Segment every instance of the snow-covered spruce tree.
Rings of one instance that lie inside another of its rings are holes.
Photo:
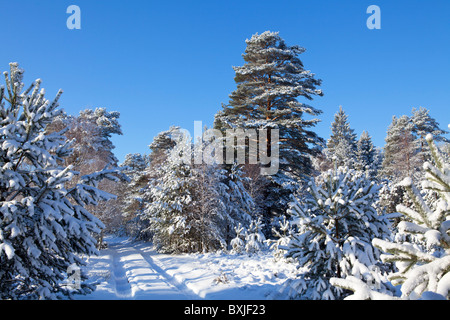
[[[421,157],[423,162],[432,160],[429,148],[425,138],[428,134],[432,134],[435,142],[450,142],[444,135],[448,133],[448,132],[440,128],[439,123],[433,118],[429,115],[429,111],[425,108],[421,107],[418,110],[414,108],[412,110],[412,115],[410,119],[412,124],[412,132],[416,135],[416,139],[419,140],[418,146]]]
[[[61,283],[67,276],[69,266],[80,266],[83,262],[80,254],[90,255],[96,253],[96,241],[94,235],[99,233],[104,225],[84,208],[88,205],[95,205],[100,200],[107,200],[113,196],[97,189],[98,181],[104,178],[116,179],[113,175],[114,171],[104,171],[81,177],[79,183],[66,189],[66,185],[79,173],[72,170],[72,166],[65,167],[64,160],[71,155],[71,144],[61,132],[47,132],[46,127],[62,112],[58,107],[58,100],[63,91],[59,91],[52,103],[44,97],[45,91],[40,88],[41,80],[36,80],[28,89],[24,90],[23,71],[16,63],[10,63],[10,73],[5,72],[6,87],[0,86],[0,299],[50,299],[59,297],[59,293],[68,293]]]
[[[176,146],[177,142],[181,135],[181,128],[177,126],[172,126],[169,130],[158,133],[154,138],[152,142],[149,146],[151,152],[148,157],[148,166],[146,171],[148,183],[149,185],[153,185],[161,179],[163,175],[163,171],[161,167],[166,164],[167,164],[167,160],[172,149]],[[144,197],[148,203],[153,201],[152,188],[145,188],[144,193]]]
[[[286,285],[286,289],[291,297],[303,299],[339,299],[345,297],[345,293],[339,288],[333,287],[330,283],[330,278],[335,277],[342,278],[352,275],[364,281],[381,283],[377,277],[376,267],[379,254],[371,245],[372,239],[376,237],[384,238],[389,232],[388,225],[385,219],[378,215],[374,205],[376,201],[378,188],[375,182],[361,172],[341,167],[323,173],[318,178],[318,183],[311,181],[309,187],[309,196],[304,199],[296,199],[291,205],[291,214],[297,217],[298,233],[294,234],[287,247],[287,256],[298,261],[298,265],[304,273],[299,275],[299,279],[290,281]]]
[[[151,192],[151,202],[148,203],[145,210],[145,218],[149,220],[149,228],[153,236],[153,242],[161,252],[188,252],[192,250],[188,239],[188,234],[190,230],[189,221],[191,217],[190,207],[192,206],[192,195],[193,182],[190,161],[183,161],[183,157],[186,157],[186,152],[189,152],[187,160],[191,158],[190,150],[187,151],[185,145],[190,141],[185,141],[183,135],[180,135],[178,142],[174,137],[176,143],[172,149],[168,152],[168,158],[157,169],[157,178],[150,181],[148,193]]]
[[[290,195],[294,192],[295,186],[299,179],[309,175],[312,170],[310,156],[317,153],[318,146],[325,142],[310,129],[320,121],[316,119],[305,119],[304,115],[315,116],[319,115],[321,111],[307,104],[297,101],[301,97],[311,101],[315,95],[322,96],[322,91],[316,88],[322,83],[311,72],[306,70],[299,56],[306,50],[298,45],[288,46],[277,32],[267,31],[261,34],[256,34],[246,41],[247,47],[243,56],[245,64],[239,67],[234,67],[237,89],[231,94],[229,103],[215,116],[215,128],[221,130],[237,128],[248,129],[267,129],[267,149],[272,151],[272,129],[279,129],[280,170],[274,175],[266,178],[270,181],[265,189],[264,214],[268,216],[285,213],[289,200]]]
[[[408,235],[422,239],[422,245],[416,243],[404,242],[399,243],[391,242],[381,239],[374,239],[372,244],[385,252],[381,257],[385,262],[395,262],[399,272],[392,273],[389,278],[394,285],[401,284],[402,299],[418,299],[426,293],[425,297],[433,296],[450,299],[450,162],[442,154],[434,142],[432,134],[428,134],[426,138],[434,165],[426,161],[423,167],[425,172],[425,179],[422,184],[423,190],[431,190],[439,193],[439,200],[432,206],[428,205],[410,178],[405,178],[402,182],[414,204],[415,209],[399,204],[396,209],[407,218],[398,225],[399,232]]]
[[[225,205],[225,209],[227,217],[227,244],[230,240],[231,235],[230,230],[234,230],[239,225],[246,229],[250,226],[252,219],[257,217],[254,213],[256,205],[246,189],[244,184],[251,178],[244,177],[244,173],[239,165],[234,163],[229,169],[223,169],[222,172],[223,177],[222,182],[225,186],[225,188],[221,188],[222,191],[220,195]]]
[[[273,255],[276,260],[281,260],[285,257],[286,253],[286,248],[292,238],[293,230],[290,221],[284,216],[282,220],[278,222],[280,227],[276,228],[275,226],[271,229],[276,239],[271,239],[265,240],[271,250],[273,250]]]
[[[355,165],[355,169],[366,172],[372,177],[376,177],[378,173],[378,166],[380,165],[376,150],[373,144],[370,136],[367,131],[363,131],[357,143],[356,158]]]
[[[357,149],[357,142],[356,138],[357,136],[351,128],[348,122],[348,117],[341,105],[338,112],[335,115],[334,120],[331,127],[332,133],[330,138],[327,142],[327,153],[329,158],[335,158],[338,166],[347,166],[352,167],[356,161]]]
[[[215,164],[193,164],[192,144],[189,138],[180,132],[179,137],[171,136],[176,143],[168,153],[167,159],[156,168],[155,179],[151,179],[149,186],[150,200],[146,206],[144,217],[149,220],[150,225],[149,229],[153,235],[153,240],[160,251],[169,252],[202,252],[225,248],[226,244],[227,224],[233,226],[232,220],[227,211],[227,199],[223,198],[228,188],[223,182],[224,172]]]
[[[145,197],[145,188],[147,187],[149,180],[149,174],[148,170],[150,164],[148,155],[144,155],[137,153],[139,154],[127,154],[124,163],[121,164],[121,167],[126,168],[124,172],[128,175],[130,182],[123,184],[124,189],[121,207],[123,218],[125,225],[122,227],[125,228],[127,234],[136,238],[144,239],[146,237],[141,232],[145,225],[141,219],[143,215],[146,201],[149,201]]]
[[[239,223],[237,227],[235,227],[235,231],[236,235],[231,241],[231,251],[229,251],[233,254],[240,254],[244,252],[245,248],[245,228]]]
[[[246,233],[246,237],[245,238],[246,242],[245,247],[246,252],[250,254],[256,253],[262,250],[266,247],[265,241],[266,239],[262,232],[262,228],[264,227],[260,217],[258,220],[252,220],[252,221]]]

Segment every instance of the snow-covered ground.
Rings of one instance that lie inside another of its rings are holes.
[[[194,300],[198,299],[217,300],[257,300],[274,298],[281,285],[289,278],[294,277],[297,271],[294,264],[274,261],[272,253],[268,252],[252,255],[232,255],[224,253],[192,254],[170,255],[157,253],[151,244],[140,242],[132,242],[126,238],[107,238],[108,248],[101,251],[99,256],[89,257],[86,269],[91,281],[100,282],[96,290],[91,294],[84,296],[77,296],[78,299],[97,300],[132,299],[141,300]]]

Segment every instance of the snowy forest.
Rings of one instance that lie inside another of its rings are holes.
[[[158,253],[172,255],[223,252],[223,260],[228,256],[252,257],[267,251],[277,263],[295,266],[297,273],[284,281],[272,297],[283,299],[324,300],[450,299],[450,141],[447,137],[450,119],[434,119],[432,106],[413,108],[408,115],[393,115],[389,128],[380,128],[386,135],[384,146],[374,146],[369,132],[356,133],[343,106],[336,106],[334,120],[331,124],[331,137],[320,137],[314,130],[324,111],[314,107],[314,97],[327,94],[320,89],[322,81],[301,62],[304,47],[286,44],[278,32],[267,31],[247,39],[242,66],[234,67],[236,90],[230,93],[228,103],[218,106],[212,128],[204,128],[206,132],[226,133],[231,130],[255,130],[256,136],[248,136],[230,153],[233,159],[241,152],[245,155],[243,164],[216,152],[211,161],[196,162],[196,153],[227,142],[207,135],[187,139],[184,130],[176,124],[150,139],[148,155],[130,152],[123,163],[116,158],[112,138],[116,135],[123,135],[119,112],[100,107],[81,111],[76,115],[68,115],[58,103],[63,90],[49,100],[39,78],[30,84],[24,83],[24,70],[14,61],[4,74],[0,89],[0,299],[24,300],[35,299],[64,299],[93,292],[95,287],[83,272],[81,286],[75,290],[63,285],[73,270],[86,264],[85,257],[97,255],[108,246],[105,237],[113,235],[153,245]],[[269,155],[278,154],[268,162],[258,156],[252,157],[252,138],[261,140]],[[262,170],[276,163],[278,170],[273,174],[263,174]]]

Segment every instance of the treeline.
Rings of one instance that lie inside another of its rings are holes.
[[[404,188],[397,184],[406,176],[411,176],[415,182],[423,178],[422,165],[432,157],[424,137],[430,132],[438,142],[449,148],[445,133],[425,108],[413,109],[410,116],[394,117],[387,131],[386,143],[383,149],[374,147],[368,132],[364,131],[359,138],[351,127],[345,111],[340,107],[331,126],[332,134],[327,141],[317,136],[312,130],[318,119],[305,120],[305,115],[316,116],[322,112],[296,99],[303,97],[307,101],[323,93],[317,88],[321,82],[310,72],[305,70],[299,56],[305,50],[297,46],[288,47],[277,33],[266,32],[247,40],[247,48],[244,55],[245,66],[235,67],[237,88],[230,96],[230,101],[216,114],[213,129],[223,132],[234,128],[279,130],[279,171],[274,175],[262,175],[260,169],[264,164],[222,164],[194,164],[194,150],[198,150],[193,140],[191,162],[180,164],[178,160],[186,150],[180,127],[174,127],[157,135],[151,144],[149,155],[128,154],[123,165],[132,182],[124,185],[120,196],[125,222],[111,228],[122,229],[138,238],[151,239],[160,245],[161,250],[172,252],[187,252],[231,248],[231,240],[237,236],[236,228],[242,227],[246,231],[252,222],[260,221],[262,233],[266,239],[273,239],[276,230],[284,220],[292,218],[288,212],[293,195],[304,193],[309,181],[335,166],[345,166],[362,172],[381,185],[379,213],[393,213],[397,204],[407,201]],[[250,153],[250,141],[246,140],[244,151]],[[205,148],[212,142],[204,139],[200,148]]]

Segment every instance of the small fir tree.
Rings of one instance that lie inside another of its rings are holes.
[[[303,299],[340,299],[346,294],[339,288],[332,287],[329,279],[333,277],[341,278],[352,275],[364,281],[373,281],[374,277],[372,267],[377,264],[378,251],[372,247],[371,240],[376,237],[384,237],[389,233],[387,221],[377,214],[375,206],[378,188],[376,183],[359,171],[349,170],[346,166],[324,172],[318,179],[318,183],[311,181],[309,187],[309,196],[302,200],[296,199],[291,206],[291,212],[297,219],[298,233],[294,234],[287,247],[287,256],[296,260],[302,270],[306,270],[298,280],[288,282],[285,289],[290,291],[291,296]]]
[[[252,220],[252,221],[246,233],[246,238],[245,236],[246,243],[245,248],[246,252],[251,254],[256,253],[264,249],[265,247],[265,242],[266,238],[262,232],[262,228],[265,227],[260,218],[257,220]]]
[[[372,142],[370,135],[364,130],[357,143],[356,160],[355,165],[355,169],[366,172],[372,177],[376,177],[378,172],[378,167],[376,150]]]
[[[245,229],[241,224],[237,224],[239,225],[235,228],[236,237],[231,240],[231,253],[234,254],[240,254],[244,252],[245,250]]]
[[[271,239],[265,240],[271,250],[273,250],[274,258],[277,260],[282,260],[285,256],[287,252],[286,248],[290,241],[293,236],[293,230],[290,222],[286,217],[282,217],[284,218],[279,222],[279,228],[273,227],[272,232],[276,239]],[[293,259],[288,259],[286,260],[290,261]]]
[[[357,143],[356,138],[357,136],[351,128],[348,122],[348,117],[341,105],[337,114],[336,112],[331,128],[332,133],[330,138],[327,142],[327,151],[329,158],[335,157],[337,165],[340,166],[347,166],[352,167],[356,161],[357,153]]]

